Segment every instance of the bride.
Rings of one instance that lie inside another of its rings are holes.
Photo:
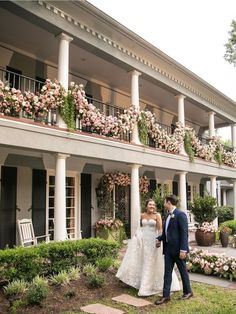
[[[126,253],[116,275],[119,279],[128,285],[133,287],[139,290],[138,293],[139,296],[147,296],[156,294],[162,292],[164,277],[164,258],[162,254],[162,248],[156,248],[156,237],[161,234],[162,224],[161,214],[156,213],[156,207],[155,202],[151,199],[149,199],[146,204],[146,212],[141,214],[141,226],[131,240],[129,241]],[[174,270],[173,269],[171,291],[179,291],[180,289],[179,281]]]

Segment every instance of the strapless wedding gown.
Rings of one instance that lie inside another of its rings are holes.
[[[116,275],[123,282],[139,290],[138,293],[139,296],[147,296],[156,294],[162,292],[164,277],[164,257],[162,253],[162,247],[156,249],[156,237],[158,236],[156,228],[156,221],[153,219],[148,220],[146,219],[142,219],[142,226],[137,231],[135,235],[128,243],[128,247],[120,267]],[[171,291],[180,291],[180,286],[179,281],[175,272],[173,270],[172,279]]]

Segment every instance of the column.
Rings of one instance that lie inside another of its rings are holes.
[[[131,75],[131,105],[134,106],[135,110],[138,110],[138,112],[140,108],[139,103],[139,77],[141,74],[141,73],[135,70],[129,72]],[[138,124],[136,123],[135,122],[134,127],[132,133],[132,143],[141,145],[141,143],[139,139],[138,128]]]
[[[176,96],[175,97],[177,98],[178,102],[178,122],[181,123],[184,127],[185,125],[185,116],[184,103],[184,99],[187,97],[181,94]]]
[[[184,99],[187,98],[183,95],[181,94],[174,97],[176,97],[178,101],[178,123],[179,123],[183,126],[185,126],[185,114],[184,103]],[[184,148],[184,144],[183,142],[180,146],[180,151],[178,152],[182,155],[188,156],[187,155]]]
[[[56,163],[55,184],[55,200],[54,221],[54,237],[56,241],[64,240],[67,238],[66,223],[66,187],[65,189],[66,183],[66,158],[70,156],[67,155],[58,153],[56,157]]]
[[[210,178],[211,182],[211,187],[210,185],[211,192],[211,196],[217,199],[217,192],[216,187],[217,183],[216,180],[216,176],[214,176]],[[218,218],[216,217],[213,222],[213,224],[217,229],[218,227]]]
[[[56,37],[60,40],[59,43],[58,66],[58,80],[66,90],[68,89],[69,71],[69,45],[73,38],[63,33],[61,33]],[[57,125],[62,128],[67,128],[66,124],[62,119],[58,113],[57,114]]]
[[[223,206],[226,206],[227,204],[226,191],[226,189],[224,189],[222,190],[223,196],[222,194],[223,198]]]
[[[234,180],[233,183],[233,202],[234,216],[234,220],[236,220],[236,180]]]
[[[221,202],[222,204],[221,199],[221,181],[219,181],[221,180],[217,181],[217,205],[220,206],[221,206]]]
[[[132,164],[131,167],[131,238],[135,233],[137,229],[140,225],[141,209],[140,204],[140,200],[139,181],[139,169],[140,165],[136,164]]]
[[[214,118],[215,112],[209,112],[209,136],[210,138],[214,136],[215,136],[215,123]]]
[[[236,124],[232,124],[231,127],[231,136],[232,148],[236,149]]]
[[[186,176],[187,172],[180,172],[179,175],[180,193],[179,191],[180,199],[180,209],[187,213],[187,203],[186,186]]]
[[[216,187],[216,176],[214,176],[210,178],[211,182],[211,196],[215,198],[217,198]]]

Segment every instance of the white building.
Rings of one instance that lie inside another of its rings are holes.
[[[92,99],[93,104],[106,113],[113,115],[133,105],[138,109],[148,109],[155,114],[160,124],[170,133],[173,126],[177,122],[191,126],[200,137],[207,129],[212,137],[216,128],[232,125],[232,144],[236,147],[236,107],[234,102],[203,80],[152,45],[90,4],[85,1],[0,1],[0,81],[8,80],[12,86],[24,90],[38,91],[45,79],[58,79],[66,89],[70,80],[84,85],[86,95]],[[1,114],[0,119],[0,175],[1,179],[0,196],[0,247],[11,246],[18,243],[16,224],[17,219],[32,217],[36,234],[53,233],[55,240],[64,240],[69,232],[78,237],[82,229],[83,237],[89,237],[94,235],[93,225],[100,216],[95,190],[101,177],[105,173],[119,171],[131,174],[131,188],[115,188],[114,197],[117,203],[122,203],[126,225],[132,234],[139,221],[140,210],[138,176],[146,174],[153,184],[180,195],[182,209],[187,211],[187,199],[192,201],[194,194],[203,193],[205,182],[211,181],[211,195],[216,196],[217,180],[233,181],[234,211],[236,217],[236,168],[197,158],[192,163],[183,151],[179,154],[170,153],[144,145],[139,142],[137,129],[133,130],[131,141],[118,140],[79,130],[75,132],[68,132],[62,122],[54,126],[55,118],[50,116],[47,123]]]

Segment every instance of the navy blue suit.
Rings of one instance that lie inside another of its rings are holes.
[[[176,263],[181,276],[182,281],[183,285],[183,293],[188,294],[192,292],[191,290],[189,278],[188,273],[186,267],[186,261],[179,258],[180,250],[184,251],[189,252],[188,241],[188,223],[186,214],[182,211],[176,208],[170,218],[166,234],[166,220],[163,227],[163,231],[162,235],[157,238],[159,241],[163,241],[163,252],[165,259],[165,271],[164,278],[163,297],[169,297],[170,293],[170,289],[172,280],[172,274],[175,262]]]

